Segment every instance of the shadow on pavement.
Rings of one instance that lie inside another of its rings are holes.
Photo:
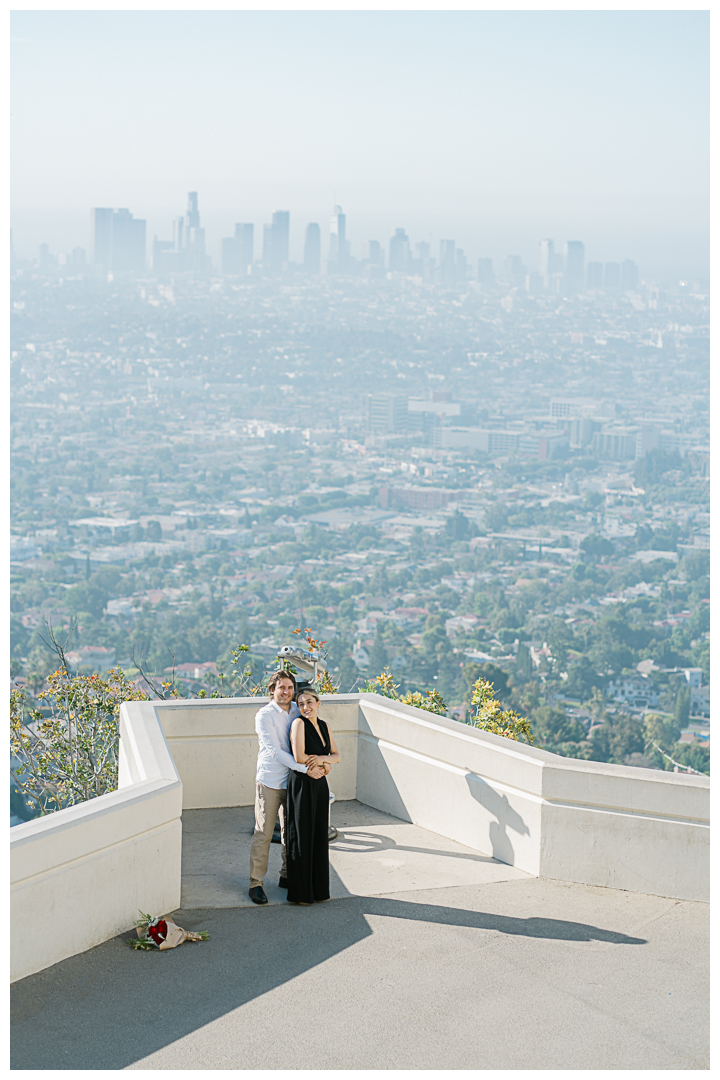
[[[488,932],[567,941],[633,945],[647,944],[645,940],[578,922],[535,917],[527,919],[379,897],[353,897],[306,908],[279,906],[262,909],[211,909],[175,912],[176,922],[188,929],[209,931],[210,940],[165,952],[139,953],[126,947],[127,933],[12,986],[11,1069],[122,1069],[292,979],[373,934],[366,915],[476,929],[481,934]]]

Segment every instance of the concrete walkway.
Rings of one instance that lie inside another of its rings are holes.
[[[488,883],[493,881],[527,879],[529,875],[469,848],[355,801],[333,804],[331,821],[341,834],[330,846],[331,879],[330,884],[331,898]],[[226,809],[184,811],[183,816],[183,854],[182,907],[187,908],[254,906],[248,895],[251,835],[254,825],[254,810],[251,806]],[[264,887],[270,904],[286,904],[286,892],[278,887],[281,860],[279,844],[273,844]]]
[[[247,903],[247,852],[252,810],[185,812],[184,906],[174,917],[186,929],[208,929],[211,940],[163,953],[133,952],[124,945],[127,934],[13,985],[12,1068],[21,1069],[708,1069],[708,909],[705,905],[536,879],[355,802],[332,808],[342,838],[332,845],[332,902],[308,908],[287,905],[276,885],[280,849],[273,845],[267,909]]]

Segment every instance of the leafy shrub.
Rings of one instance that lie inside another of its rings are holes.
[[[405,703],[435,714],[446,716],[448,707],[439,692],[435,689],[431,689],[424,692],[414,691],[402,695],[398,693],[398,687],[391,672],[386,668],[375,678],[367,681],[361,692],[375,692],[385,697]]]
[[[119,712],[123,701],[142,700],[147,696],[128,681],[120,669],[110,671],[106,680],[97,675],[71,677],[64,667],[48,677],[48,690],[39,692],[38,700],[47,703],[46,711],[28,709],[24,690],[12,690],[10,706],[11,750],[16,762],[11,770],[12,779],[28,805],[43,814],[87,800],[117,789],[118,779]]]
[[[486,679],[480,678],[473,685],[472,703],[475,707],[475,714],[469,722],[477,728],[514,740],[536,745],[529,720],[520,716],[515,710],[502,708],[495,695],[493,684]]]

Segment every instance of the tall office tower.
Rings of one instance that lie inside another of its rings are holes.
[[[370,431],[382,434],[403,432],[407,430],[408,422],[408,396],[387,394],[369,395],[368,402],[368,426]]]
[[[289,261],[289,211],[275,211],[272,219],[273,241],[272,266],[274,274],[280,274]]]
[[[50,254],[48,243],[44,243],[39,246],[39,268],[41,272],[48,272],[55,267],[56,263],[55,257]]]
[[[620,288],[621,280],[621,268],[619,263],[605,263],[604,274],[604,289],[615,289]]]
[[[565,261],[563,253],[553,253],[550,262],[553,275],[562,275],[564,270],[564,265]]]
[[[143,271],[145,267],[146,239],[146,224],[144,220],[134,219],[132,214],[126,209],[119,209],[113,214],[112,231],[112,270],[118,272]]]
[[[549,288],[551,281],[551,276],[553,272],[554,240],[550,239],[545,239],[540,241],[540,257],[539,272],[545,288]]]
[[[505,262],[505,279],[512,285],[516,287],[522,287],[525,283],[525,279],[527,275],[527,270],[520,256],[516,255],[507,255]]]
[[[200,227],[200,219],[197,192],[189,192],[188,197],[188,209],[185,217],[184,240],[184,248],[187,254],[181,261],[184,268],[193,271],[210,271],[210,260],[205,251],[205,229]]]
[[[390,271],[408,272],[410,261],[410,242],[403,228],[396,228],[394,236],[390,239],[389,246],[389,253],[388,266]]]
[[[250,271],[253,259],[253,244],[254,226],[250,224],[236,224],[234,237],[222,239],[222,275],[247,275]]]
[[[252,268],[254,257],[254,225],[251,223],[243,223],[235,225],[235,238],[239,251],[240,266],[242,266],[241,273],[250,273]]]
[[[349,261],[349,247],[346,237],[346,216],[339,205],[335,205],[331,218],[330,231],[330,244],[328,258],[328,272],[343,272],[347,269]]]
[[[263,229],[262,264],[263,270],[266,274],[272,273],[274,262],[274,236],[272,224],[264,224]]]
[[[463,284],[468,280],[467,267],[467,260],[464,251],[460,248],[456,249],[455,266],[455,275],[457,284]]]
[[[93,263],[106,272],[111,269],[112,253],[112,224],[113,212],[112,208],[94,208],[93,213]]]
[[[152,269],[157,272],[168,272],[173,269],[177,269],[175,257],[176,254],[173,241],[163,241],[154,236],[152,251]]]
[[[303,264],[306,272],[312,275],[319,275],[321,264],[321,245],[320,228],[318,223],[309,223],[306,229]]]
[[[152,268],[161,273],[186,272],[211,272],[211,260],[205,249],[205,229],[201,228],[197,192],[189,192],[188,197],[188,205],[186,214],[173,220],[173,241],[162,241],[155,238],[153,244]]]
[[[446,287],[452,287],[455,283],[456,277],[455,240],[441,240],[439,252],[439,280],[440,284]]]
[[[564,285],[567,292],[574,292],[581,291],[585,286],[584,245],[581,241],[568,241],[565,245]]]
[[[428,242],[419,242],[415,244],[416,262],[422,267],[429,263],[431,258],[431,244]]]
[[[621,287],[623,291],[631,291],[637,289],[639,282],[639,271],[637,266],[633,260],[624,260],[621,269]]]
[[[232,276],[240,273],[240,265],[238,255],[238,250],[235,237],[222,238],[221,245],[221,274],[224,276]]]
[[[200,224],[200,219],[198,205],[198,196],[197,192],[188,192],[188,206],[186,218],[188,228],[199,228]]]
[[[603,265],[599,262],[589,262],[587,265],[586,281],[588,289],[595,289],[602,288],[603,282]]]
[[[379,241],[373,240],[365,242],[363,249],[363,258],[370,266],[384,267],[384,253]]]
[[[494,281],[493,261],[489,258],[478,258],[477,279],[478,283],[485,286],[493,285]]]
[[[173,225],[173,247],[176,252],[182,251],[184,249],[185,241],[185,218],[181,216],[174,220]]]

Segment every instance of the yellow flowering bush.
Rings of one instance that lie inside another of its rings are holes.
[[[533,745],[537,745],[531,729],[530,721],[511,709],[503,709],[495,696],[494,685],[486,679],[480,678],[473,684],[472,704],[475,708],[475,713],[468,722],[478,728],[501,736]]]
[[[374,692],[386,697],[420,708],[438,715],[446,715],[448,707],[437,689],[431,689],[425,692],[413,691],[402,695],[398,693],[398,687],[391,672],[386,667],[381,674],[372,679],[367,681],[361,692]]]
[[[120,669],[112,669],[105,680],[98,675],[70,675],[64,667],[49,676],[47,689],[39,692],[38,701],[46,705],[49,716],[39,708],[29,708],[24,690],[18,689],[11,691],[10,714],[10,743],[13,760],[11,775],[16,786],[28,803],[43,814],[84,801],[118,789],[119,709],[124,701],[147,699],[146,695],[127,680]]]

